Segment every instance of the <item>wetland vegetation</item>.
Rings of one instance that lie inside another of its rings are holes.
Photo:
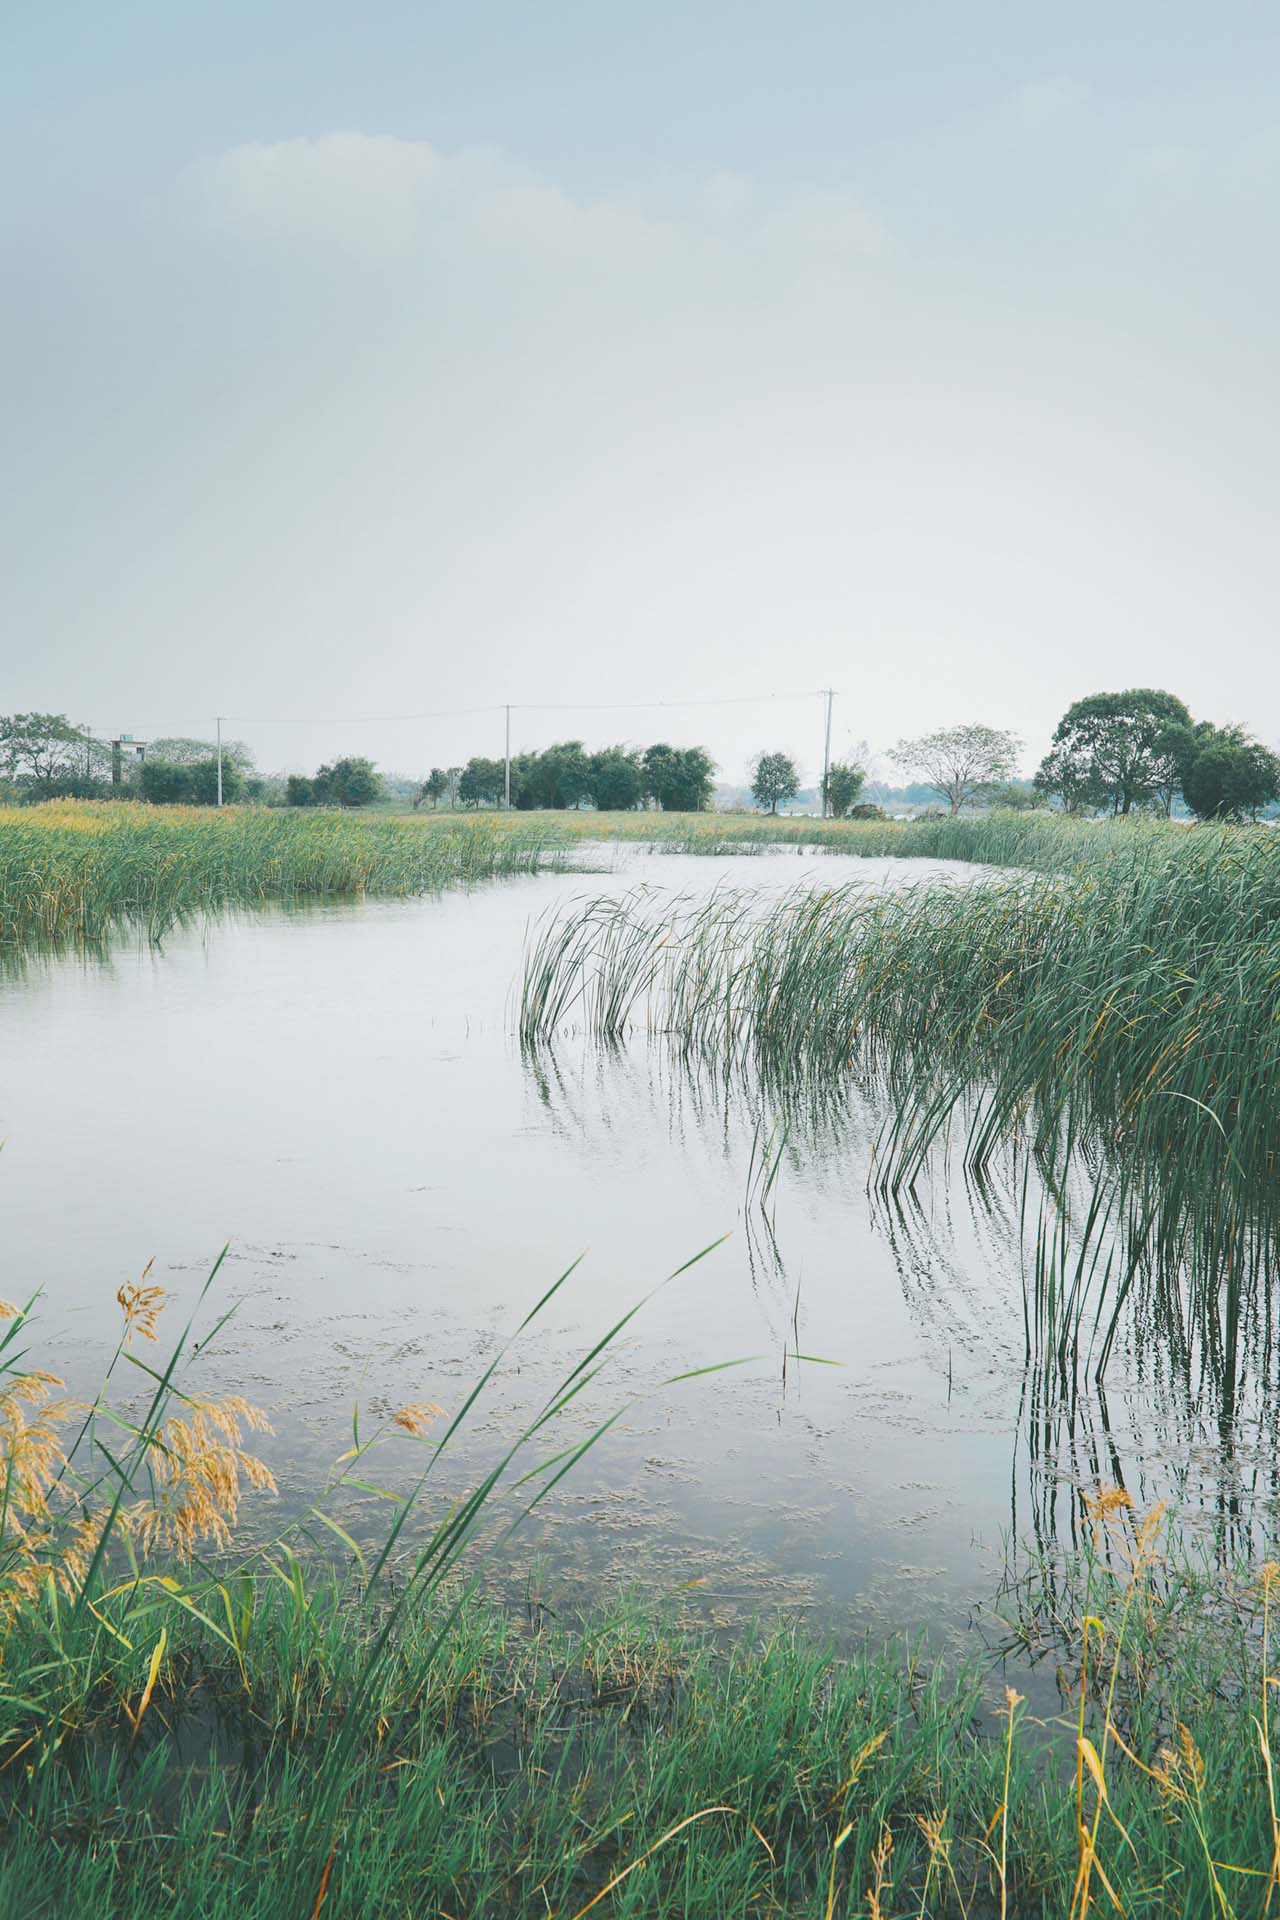
[[[451,1417],[424,1403],[397,1408],[338,1458],[333,1484],[377,1485],[389,1512],[379,1545],[362,1547],[319,1507],[247,1559],[231,1551],[240,1504],[275,1490],[252,1445],[262,1417],[239,1396],[214,1401],[187,1390],[190,1326],[155,1365],[142,1356],[165,1346],[165,1293],[146,1282],[121,1290],[122,1338],[93,1401],[73,1406],[30,1360],[30,1315],[10,1303],[0,1356],[0,1405],[8,1451],[0,1688],[0,1900],[6,1913],[200,1916],[403,1913],[706,1916],[1089,1914],[1267,1914],[1280,1865],[1271,1726],[1277,1565],[1228,1576],[1164,1549],[1159,1509],[1142,1516],[1117,1489],[1087,1495],[1078,1550],[1038,1564],[989,1619],[990,1654],[1015,1662],[1014,1678],[1054,1662],[1049,1717],[975,1659],[951,1668],[905,1643],[837,1650],[796,1632],[761,1631],[729,1644],[671,1613],[626,1606],[574,1626],[531,1606],[515,1617],[476,1588],[484,1563],[476,1536],[487,1505],[504,1505],[503,1539],[595,1442],[563,1443],[559,1420],[624,1328],[606,1327],[463,1501],[436,1494],[432,1471],[566,1276],[561,1277]]]
[[[520,1345],[497,1357],[447,1415],[419,1400],[355,1427],[323,1498],[251,1548],[239,1522],[273,1495],[250,1400],[190,1385],[193,1333],[166,1342],[168,1303],[146,1278],[119,1296],[125,1331],[100,1392],[74,1401],[40,1364],[34,1301],[5,1313],[0,1390],[5,1459],[0,1690],[0,1909],[22,1914],[331,1915],[784,1916],[1269,1915],[1280,1892],[1280,1828],[1273,1776],[1275,1563],[1198,1554],[1100,1471],[1064,1489],[1071,1516],[986,1612],[984,1640],[960,1660],[900,1638],[837,1646],[792,1625],[726,1635],[695,1615],[696,1591],[572,1617],[499,1605],[485,1583],[499,1542],[612,1433],[619,1414],[573,1424],[632,1316],[612,1318],[462,1495],[437,1481]],[[872,1178],[879,1204],[910,1222],[915,1190],[939,1160],[1011,1205],[1022,1234],[1027,1381],[1039,1430],[1130,1341],[1204,1402],[1227,1444],[1247,1386],[1274,1407],[1274,1115],[1280,1091],[1280,843],[1267,831],[1017,813],[891,824],[632,814],[402,817],[53,803],[4,817],[0,874],[5,949],[107,948],[118,932],[160,940],[184,923],[271,901],[416,895],[608,857],[610,841],[690,855],[787,849],[982,865],[980,880],[882,889],[844,879],[758,897],[728,883],[700,901],[649,893],[579,898],[532,930],[519,1021],[535,1069],[567,1030],[614,1048],[631,1032],[697,1080],[748,1085],[763,1117],[747,1198],[768,1200],[790,1130],[852,1093],[873,1089],[882,1118]],[[386,1520],[354,1531],[340,1497],[355,1488]]]

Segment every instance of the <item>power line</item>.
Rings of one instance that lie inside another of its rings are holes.
[[[822,690],[807,689],[794,692],[663,700],[595,702],[514,702],[457,709],[361,716],[345,715],[335,719],[322,716],[263,716],[221,715],[224,721],[240,725],[357,725],[390,724],[482,715],[506,711],[527,712],[627,711],[750,704],[809,699],[820,695]]]

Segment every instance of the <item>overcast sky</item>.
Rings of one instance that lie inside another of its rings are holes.
[[[807,696],[679,711],[517,712],[513,743],[703,740],[732,780],[757,748],[788,747],[811,777],[821,757],[819,686],[836,687],[835,749],[975,718],[1022,734],[1030,770],[1069,700],[1095,690],[1151,683],[1279,741],[1277,351],[1280,9],[1193,0],[1079,0],[1071,7],[790,0],[784,4],[333,0],[67,5],[48,0],[9,10],[0,91],[5,426],[2,709],[61,709],[103,731],[206,733],[223,711],[271,769],[359,751],[411,774],[501,747],[502,716],[394,717],[498,704]]]

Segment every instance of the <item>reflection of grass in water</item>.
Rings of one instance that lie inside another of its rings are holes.
[[[778,1916],[1093,1912],[1113,1886],[1132,1912],[1266,1913],[1279,1833],[1271,1801],[1270,1642],[1277,1568],[1228,1586],[1157,1558],[1158,1514],[1141,1521],[1114,1490],[1084,1501],[1091,1538],[1019,1591],[1008,1644],[1021,1657],[1056,1659],[1061,1723],[1031,1721],[1016,1691],[994,1704],[976,1664],[953,1673],[896,1642],[843,1657],[794,1634],[727,1642],[621,1608],[584,1626],[500,1612],[472,1592],[464,1554],[476,1516],[501,1487],[495,1477],[436,1516],[409,1546],[408,1518],[426,1510],[431,1463],[457,1426],[423,1405],[400,1409],[388,1426],[422,1447],[425,1469],[408,1497],[388,1487],[385,1545],[364,1555],[331,1534],[334,1558],[304,1553],[299,1535],[236,1567],[142,1556],[143,1535],[107,1526],[116,1544],[90,1568],[73,1566],[58,1545],[78,1514],[155,1498],[149,1482],[194,1473],[217,1494],[217,1423],[177,1469],[167,1461],[176,1421],[195,1417],[174,1364],[165,1369],[143,1369],[153,1396],[146,1417],[120,1425],[100,1398],[73,1459],[32,1480],[28,1429],[5,1419],[7,1481],[22,1484],[27,1521],[44,1504],[44,1537],[5,1535],[7,1566],[50,1571],[18,1586],[0,1676],[1,1905],[6,1913],[316,1918],[328,1914]],[[515,1445],[507,1456],[516,1509],[590,1447],[589,1438],[522,1478]],[[608,1348],[609,1334],[570,1374],[544,1410],[545,1432]],[[346,1474],[368,1480],[377,1438],[356,1428]],[[4,1353],[9,1394],[23,1381],[13,1320]],[[137,1333],[159,1301],[125,1299]],[[1242,1739],[1242,1700],[1256,1706],[1254,1738]]]
[[[527,951],[519,1021],[525,1043],[536,1047],[573,1019],[612,1041],[642,1017],[687,1059],[767,1086],[783,1108],[826,1099],[852,1071],[879,1079],[890,1111],[880,1144],[878,1179],[885,1192],[909,1192],[932,1151],[960,1134],[966,1168],[981,1181],[1011,1140],[1023,1144],[1051,1194],[1034,1226],[1027,1310],[1027,1349],[1070,1371],[1092,1347],[1094,1369],[1105,1367],[1125,1305],[1138,1287],[1161,1300],[1184,1348],[1195,1342],[1215,1379],[1238,1377],[1242,1333],[1276,1262],[1274,1124],[1280,1105],[1280,841],[1268,833],[1076,829],[1098,852],[1072,874],[878,895],[856,887],[802,888],[771,904],[744,890],[661,908],[647,895],[591,901],[545,923]],[[1093,1175],[1084,1209],[1057,1203],[1078,1165]]]

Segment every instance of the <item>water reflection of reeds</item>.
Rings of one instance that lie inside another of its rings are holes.
[[[544,1076],[567,1027],[608,1046],[611,1073],[626,1035],[642,1027],[682,1121],[714,1112],[722,1131],[736,1102],[738,1150],[758,1183],[762,1142],[774,1137],[809,1170],[862,1168],[874,1215],[920,1318],[1005,1345],[1011,1326],[990,1322],[991,1296],[968,1282],[949,1211],[957,1194],[1000,1270],[1013,1276],[1023,1385],[1014,1445],[1033,1534],[1060,1538],[1076,1525],[1082,1484],[1155,1485],[1200,1512],[1220,1554],[1235,1551],[1276,1512],[1277,1375],[1274,1330],[1277,1224],[1271,1128],[1280,1082],[1273,976],[1280,973],[1280,920],[1263,910],[1273,890],[1280,905],[1280,862],[1260,837],[1255,852],[1158,876],[1178,896],[1158,912],[1155,879],[1139,871],[880,896],[859,889],[803,890],[770,902],[733,890],[704,901],[597,900],[550,921],[535,934],[525,975],[521,1025],[528,1061]],[[785,1245],[771,1229],[761,1265],[786,1292]],[[1189,931],[1197,891],[1209,902]]]

